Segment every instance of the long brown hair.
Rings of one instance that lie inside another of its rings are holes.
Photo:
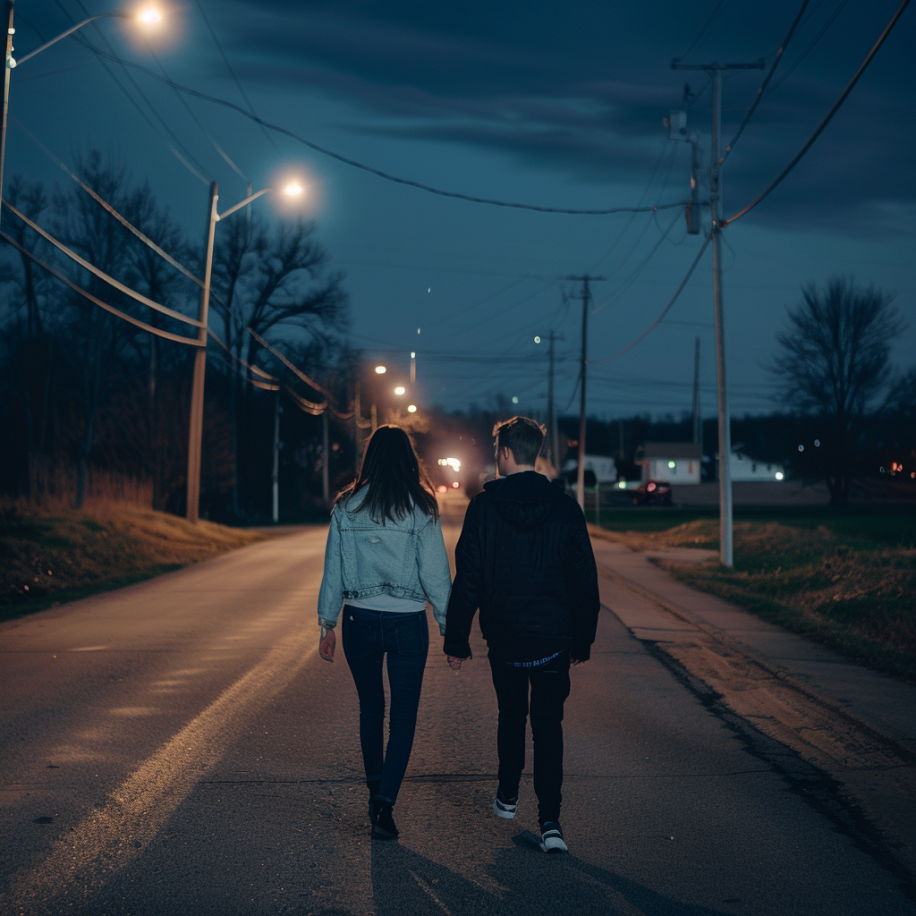
[[[392,425],[385,425],[377,428],[368,441],[357,478],[337,496],[337,504],[344,505],[365,487],[370,487],[360,509],[367,509],[372,520],[378,524],[385,524],[386,518],[394,522],[405,517],[415,505],[435,520],[439,517],[438,504],[429,478],[419,461],[409,437],[402,428]]]

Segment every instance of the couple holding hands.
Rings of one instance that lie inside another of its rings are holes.
[[[530,712],[534,752],[533,779],[543,851],[567,852],[560,819],[563,766],[563,708],[570,691],[569,668],[587,661],[596,631],[599,607],[597,571],[584,517],[577,503],[534,468],[545,437],[541,426],[529,418],[515,417],[494,427],[498,476],[470,501],[456,550],[456,577],[452,584],[435,494],[406,433],[397,426],[380,426],[369,440],[357,479],[339,495],[331,519],[318,606],[321,657],[333,662],[336,646],[335,627],[342,616],[342,647],[359,696],[359,732],[368,790],[372,837],[392,840],[399,835],[392,815],[412,747],[429,644],[426,603],[431,603],[449,665],[457,672],[471,655],[469,633],[478,608],[498,705],[498,784],[492,811],[501,818],[515,818],[525,756],[526,723]],[[389,736],[385,747],[383,664],[387,664],[390,693]]]

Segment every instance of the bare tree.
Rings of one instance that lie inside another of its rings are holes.
[[[343,273],[328,271],[329,255],[315,237],[316,225],[313,221],[298,220],[282,224],[271,232],[255,213],[237,217],[221,226],[214,256],[212,309],[222,318],[228,346],[237,359],[233,371],[232,439],[236,465],[236,483],[233,489],[233,509],[238,514],[243,507],[238,484],[243,475],[243,452],[239,445],[245,438],[249,390],[239,369],[241,359],[253,364],[257,361],[259,346],[246,331],[250,328],[265,339],[281,330],[292,331],[295,339],[320,342],[326,333],[344,331],[348,321],[348,296],[343,287]]]
[[[65,320],[66,351],[62,356],[72,375],[72,392],[80,405],[82,426],[77,446],[76,506],[82,506],[86,496],[90,463],[94,448],[97,414],[108,391],[123,380],[119,373],[125,349],[138,332],[133,326],[87,303],[73,292],[64,295],[69,307]],[[130,234],[99,205],[80,189],[55,194],[53,203],[56,216],[54,234],[89,262],[111,276],[127,278],[130,267]],[[87,157],[77,160],[77,171],[88,185],[102,198],[119,210],[123,210],[127,201],[126,172],[123,167],[104,160],[99,150],[91,150]],[[123,297],[96,276],[80,271],[82,285],[98,298],[129,308]],[[72,274],[72,265],[66,263],[65,269]]]
[[[892,295],[872,286],[859,288],[852,278],[834,277],[821,289],[812,283],[802,289],[802,302],[788,312],[788,329],[777,335],[778,351],[768,370],[777,378],[780,402],[809,417],[817,417],[826,433],[820,451],[819,469],[827,484],[832,505],[844,505],[848,502],[853,456],[863,420],[886,391],[890,375],[890,343],[905,327]]]

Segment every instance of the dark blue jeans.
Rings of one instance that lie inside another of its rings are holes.
[[[505,797],[512,798],[518,794],[520,778],[525,765],[525,736],[529,707],[529,684],[530,688],[530,714],[534,752],[533,783],[539,806],[539,822],[559,821],[562,798],[561,790],[563,775],[563,731],[562,727],[564,704],[570,693],[570,655],[567,650],[547,664],[534,668],[518,668],[491,656],[489,660],[498,704],[497,744],[499,765],[498,774],[499,786]]]
[[[342,644],[359,697],[359,731],[367,784],[372,788],[379,785],[376,795],[394,804],[406,771],[413,743],[422,682],[429,645],[429,636],[426,612],[406,613],[377,611],[345,605],[343,609]],[[385,703],[382,666],[386,656],[389,685],[391,692],[388,745],[383,754]]]

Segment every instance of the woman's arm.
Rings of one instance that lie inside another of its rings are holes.
[[[318,598],[318,616],[320,625],[329,629],[336,626],[343,600],[343,583],[340,547],[340,534],[338,510],[336,508],[332,514],[326,546],[323,575]]]
[[[433,607],[434,615],[440,629],[440,635],[444,635],[446,614],[451,588],[451,576],[441,528],[441,520],[430,520],[419,532],[417,547],[418,572],[422,588]]]

